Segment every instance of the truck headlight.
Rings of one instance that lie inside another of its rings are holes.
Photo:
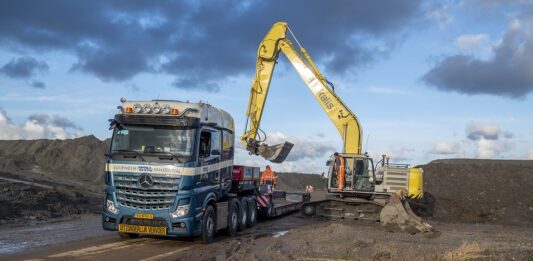
[[[184,205],[182,206],[178,206],[176,210],[177,211],[172,212],[171,215],[173,218],[182,217],[187,215],[189,211],[189,205]]]
[[[114,201],[112,201],[108,199],[106,201],[106,210],[114,214],[118,214],[118,210],[115,206],[113,202]]]

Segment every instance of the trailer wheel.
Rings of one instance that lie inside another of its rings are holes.
[[[237,200],[234,199],[230,201],[229,205],[227,221],[227,232],[230,236],[234,236],[237,234],[237,230],[239,223],[239,212]]]
[[[208,205],[204,213],[202,224],[202,239],[203,243],[209,243],[213,240],[216,229],[216,214],[212,206]]]
[[[248,203],[248,217],[249,217],[247,226],[250,227],[256,226],[255,225],[257,221],[257,204],[255,199],[253,198],[251,198]]]
[[[304,204],[301,208],[301,212],[303,216],[310,217],[312,217],[316,215],[316,206],[313,204]]]
[[[248,210],[249,206],[248,207],[248,202],[247,198],[242,198],[240,202],[239,215],[239,223],[238,230],[240,231],[245,230],[248,224],[249,220]]]
[[[139,234],[125,233],[118,233],[121,238],[129,239],[138,238],[139,236]]]

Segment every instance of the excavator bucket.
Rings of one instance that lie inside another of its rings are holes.
[[[404,231],[411,234],[422,233],[427,233],[427,235],[436,235],[437,233],[430,224],[424,221],[413,212],[406,200],[405,191],[401,191],[396,193],[395,193],[390,197],[388,202],[381,211],[380,216],[380,221],[383,226],[392,231]]]
[[[250,152],[250,154],[258,155],[274,163],[280,163],[284,161],[287,157],[291,150],[294,144],[287,142],[280,144],[270,146],[264,143],[260,143],[259,141],[252,139],[247,139],[247,145],[246,150]]]
[[[291,150],[293,146],[293,144],[289,142],[285,142],[285,143],[269,146],[265,144],[261,144],[258,150],[259,151],[259,155],[270,161],[274,163],[280,163],[284,161],[287,157]]]

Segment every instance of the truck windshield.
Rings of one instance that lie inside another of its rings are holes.
[[[162,154],[185,157],[192,157],[193,151],[195,132],[196,129],[188,128],[188,129],[157,126],[138,126],[126,125],[121,128],[117,128],[114,130],[111,149],[111,153],[116,153],[130,151],[145,154]]]

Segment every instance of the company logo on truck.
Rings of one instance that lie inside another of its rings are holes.
[[[152,167],[150,166],[138,166],[138,170],[142,172],[152,172]]]

